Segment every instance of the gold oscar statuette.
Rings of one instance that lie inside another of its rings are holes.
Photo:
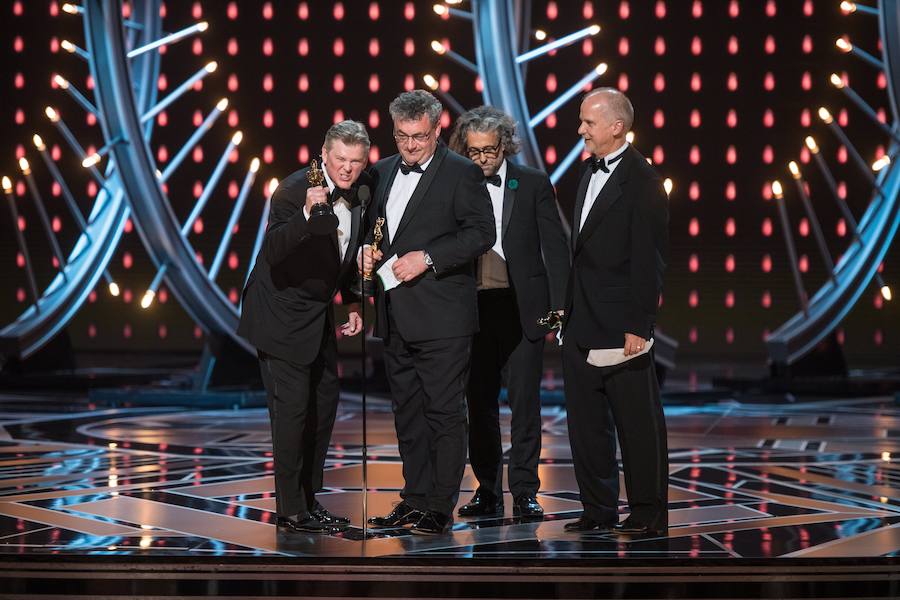
[[[314,205],[311,210],[308,221],[308,230],[315,235],[328,235],[334,232],[338,225],[338,221],[329,202],[324,202]],[[309,170],[306,175],[307,181],[311,187],[321,187],[326,185],[325,177],[316,160],[315,159],[311,162]]]
[[[373,241],[370,247],[373,254],[377,251],[384,237],[382,229],[385,223],[384,217],[378,217],[375,222],[373,233]],[[365,295],[371,295],[374,291],[372,272],[371,268],[363,270],[363,279],[362,284]]]

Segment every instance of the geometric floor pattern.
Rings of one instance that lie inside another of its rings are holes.
[[[504,517],[458,519],[449,535],[423,538],[401,529],[384,531],[370,540],[362,537],[361,423],[358,399],[344,395],[330,450],[321,502],[334,513],[352,517],[353,529],[330,537],[276,534],[269,425],[265,409],[200,410],[177,407],[102,408],[78,396],[4,395],[0,396],[0,554],[229,556],[428,557],[540,559],[598,557],[810,558],[896,556],[900,551],[900,409],[891,398],[812,401],[777,405],[747,404],[726,400],[698,406],[666,407],[670,451],[669,532],[664,538],[621,539],[601,534],[580,535],[564,532],[563,524],[581,514],[562,408],[544,409],[540,500],[547,514],[540,522],[513,518],[508,497]],[[388,513],[403,480],[391,415],[385,400],[368,400],[368,515]],[[467,467],[459,502],[467,501],[476,483]],[[504,435],[508,435],[509,414],[502,414]],[[622,518],[628,507],[621,498]]]

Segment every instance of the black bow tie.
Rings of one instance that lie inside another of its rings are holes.
[[[412,172],[421,174],[425,172],[418,163],[412,165],[408,165],[401,161],[400,166],[400,170],[403,175],[408,175]]]
[[[615,157],[610,159],[600,158],[596,158],[591,161],[591,167],[592,173],[596,173],[599,169],[605,173],[610,173],[609,166],[622,159],[624,153],[620,153],[619,155]]]
[[[485,178],[486,184],[490,184],[495,186],[500,187],[502,182],[500,174],[495,174]]]

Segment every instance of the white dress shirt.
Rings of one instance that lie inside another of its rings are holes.
[[[405,174],[399,169],[390,190],[385,210],[389,236],[393,240],[408,204],[422,176],[422,173],[412,172]],[[424,172],[433,159],[434,154],[419,166]]]
[[[620,160],[608,165],[608,174],[599,169],[593,174],[590,180],[581,214],[578,230],[580,232],[591,210],[596,199],[611,176],[614,171],[622,161]],[[605,156],[604,160],[608,161],[617,157],[625,152],[629,145],[627,142],[618,149]]]
[[[343,260],[349,247],[352,224],[351,208],[349,202],[344,198],[339,198],[332,203],[333,212],[338,219],[337,233],[339,246],[340,258]],[[325,169],[325,165],[323,162],[322,169],[329,193],[333,193],[336,186],[331,179]],[[304,214],[308,221],[310,216],[304,203]]]
[[[496,240],[492,250],[505,260],[505,256],[502,247],[502,237],[501,233],[502,225],[502,217],[505,187],[507,176],[507,162],[505,158],[497,173],[500,177],[500,186],[496,186],[489,183],[485,183],[492,203],[496,229]]]

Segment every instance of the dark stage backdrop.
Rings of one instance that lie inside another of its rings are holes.
[[[888,110],[884,81],[877,71],[835,49],[834,40],[844,34],[861,47],[877,53],[878,36],[876,19],[841,14],[837,2],[789,0],[533,1],[532,25],[556,38],[596,22],[604,28],[598,36],[529,63],[527,101],[535,113],[603,60],[610,70],[596,82],[625,89],[636,106],[635,145],[676,183],[670,199],[672,250],[659,326],[681,342],[680,359],[765,359],[764,336],[797,310],[782,236],[766,183],[777,176],[785,183],[806,286],[812,293],[826,277],[785,166],[791,158],[802,162],[833,253],[837,256],[850,243],[845,223],[803,148],[804,135],[815,134],[855,215],[860,216],[869,200],[869,189],[815,114],[820,104],[832,108],[868,161],[885,150],[886,139],[826,81],[831,72],[845,73],[852,85],[879,110]],[[431,40],[442,40],[460,54],[475,59],[470,22],[436,15],[430,2],[167,1],[164,28],[171,32],[203,18],[211,24],[206,34],[167,48],[158,85],[164,95],[210,59],[218,60],[219,70],[157,119],[152,146],[160,164],[171,158],[201,118],[222,96],[231,99],[228,111],[167,187],[175,213],[185,218],[234,129],[244,131],[244,142],[191,237],[198,249],[210,261],[250,156],[264,160],[258,182],[290,174],[318,151],[324,130],[337,118],[355,118],[368,124],[374,143],[372,159],[393,153],[388,103],[401,90],[419,87],[426,72],[437,76],[443,87],[467,107],[481,104],[475,76],[431,50]],[[60,49],[63,38],[84,46],[80,19],[63,13],[58,2],[1,0],[0,172],[21,181],[15,159],[24,152],[37,162],[30,139],[36,131],[60,151],[60,164],[87,209],[94,187],[44,116],[45,105],[57,106],[86,147],[103,145],[98,126],[50,81],[59,72],[84,91],[91,87],[84,62]],[[76,350],[184,350],[200,348],[200,333],[165,287],[151,310],[141,310],[139,300],[155,271],[131,225],[109,268],[126,293],[116,300],[99,288],[68,328]],[[852,364],[896,363],[900,352],[900,308],[882,301],[873,283],[838,332]],[[5,325],[25,307],[24,273],[17,261],[9,214],[0,210],[0,314]],[[220,280],[236,301],[251,255],[256,223],[264,201],[259,184],[231,245],[232,252]],[[576,142],[578,100],[567,103],[536,130],[550,170]],[[49,277],[50,254],[26,196],[19,198],[42,285]],[[62,239],[72,241],[75,228],[60,198],[38,172]],[[576,176],[575,166],[558,183],[559,200],[567,216],[572,210]],[[882,267],[885,280],[898,282],[897,244]]]

